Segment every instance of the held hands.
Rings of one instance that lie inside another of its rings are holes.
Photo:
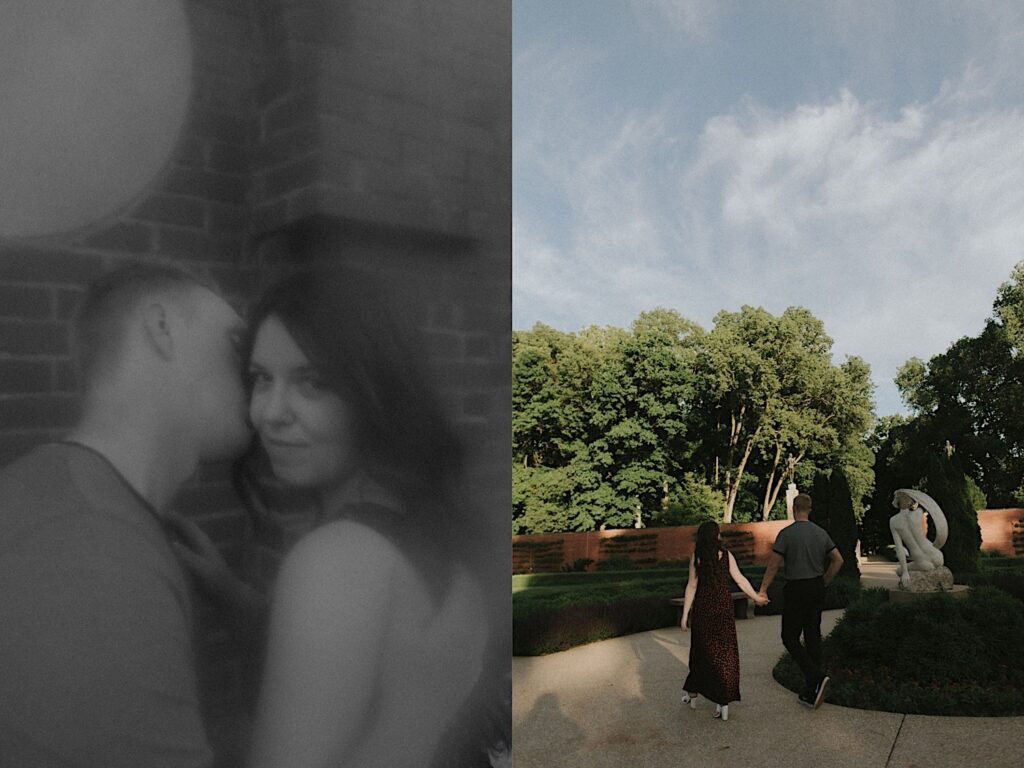
[[[762,606],[767,605],[770,601],[765,591],[759,591],[754,599],[755,605]]]

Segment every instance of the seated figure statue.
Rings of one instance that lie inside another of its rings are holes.
[[[895,492],[892,504],[900,511],[892,516],[889,522],[899,564],[897,570],[901,587],[909,590],[911,586],[910,571],[932,571],[943,566],[944,560],[940,547],[945,543],[947,533],[947,523],[941,510],[931,497],[922,492],[911,489],[899,489]],[[936,529],[936,540],[934,544],[926,537],[924,519],[925,510],[931,515]]]

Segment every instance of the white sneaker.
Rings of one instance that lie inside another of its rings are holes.
[[[820,707],[824,700],[826,689],[830,681],[829,676],[825,675],[819,683],[816,692],[815,698],[813,704],[813,708],[816,709]]]

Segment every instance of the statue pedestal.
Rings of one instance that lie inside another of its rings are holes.
[[[904,601],[923,596],[929,596],[937,594],[950,594],[954,597],[963,597],[970,588],[965,585],[956,585],[951,571],[946,566],[941,566],[931,571],[909,571],[911,584],[909,589],[902,588],[890,589],[890,600]]]
[[[951,591],[954,585],[954,577],[948,567],[940,566],[930,571],[923,571],[909,570],[910,582],[910,587],[903,591],[918,592]]]

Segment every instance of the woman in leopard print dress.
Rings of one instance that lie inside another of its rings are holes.
[[[695,708],[698,694],[716,703],[715,718],[728,719],[728,703],[740,700],[739,681],[739,657],[729,577],[758,605],[767,601],[760,597],[740,571],[733,556],[722,546],[719,524],[708,520],[698,528],[695,555],[691,556],[681,626],[685,630],[691,630],[689,673],[684,683],[683,701]]]

